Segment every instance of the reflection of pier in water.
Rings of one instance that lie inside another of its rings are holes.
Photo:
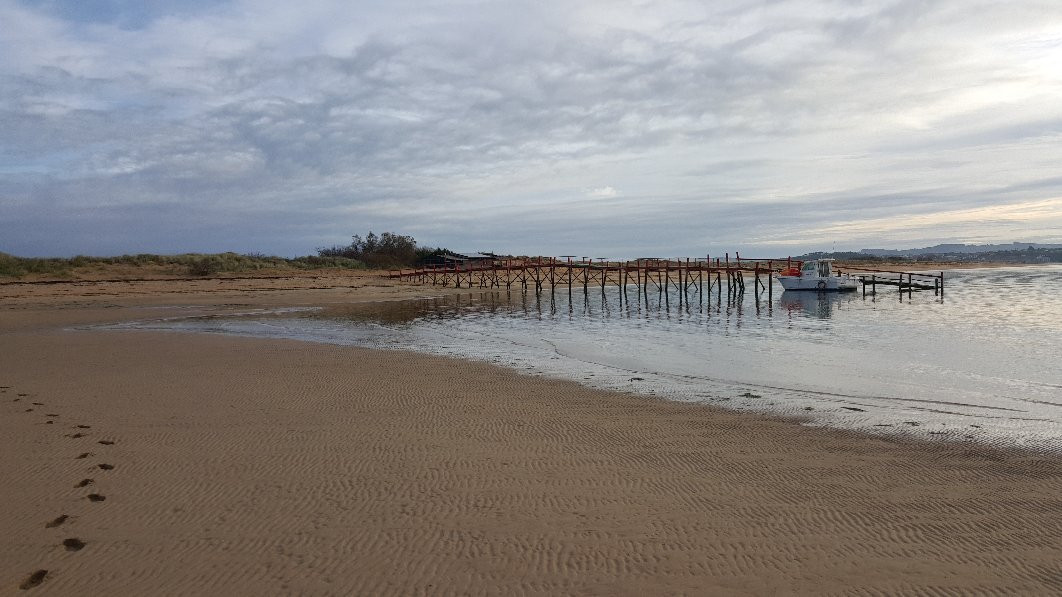
[[[693,291],[680,302],[676,289],[669,290],[671,296],[628,292],[626,296],[616,286],[609,286],[604,294],[573,292],[544,292],[493,290],[473,291],[469,293],[442,295],[430,298],[380,303],[356,303],[340,306],[333,306],[311,316],[331,318],[337,317],[393,324],[404,324],[424,320],[460,319],[471,313],[491,314],[518,313],[530,318],[585,318],[620,319],[659,318],[677,321],[705,321],[705,317],[723,317],[740,328],[743,318],[773,317],[780,312],[789,316],[802,315],[816,319],[828,319],[861,298],[858,292],[783,292],[772,300],[768,300],[764,292],[756,295],[725,291],[714,293],[701,301]]]
[[[762,293],[753,303],[742,293],[724,292],[701,302],[696,301],[692,292],[680,303],[676,291],[672,289],[670,299],[665,296],[628,293],[626,297],[615,287],[607,287],[605,294],[589,293],[544,292],[493,290],[486,290],[464,294],[449,294],[431,298],[381,303],[358,303],[331,306],[310,316],[332,318],[336,317],[395,324],[409,323],[421,320],[459,319],[471,312],[491,314],[500,313],[521,313],[526,316],[545,318],[572,317],[634,318],[648,316],[683,319],[712,314],[740,317],[746,314],[770,315],[773,307]]]
[[[498,290],[476,291],[458,294],[447,294],[429,298],[381,303],[356,303],[332,306],[308,316],[316,318],[341,319],[400,325],[421,322],[457,320],[484,315],[518,315],[524,318],[546,320],[620,320],[669,321],[673,323],[708,324],[717,329],[726,328],[741,329],[754,320],[774,319],[780,314],[789,318],[830,319],[861,300],[858,292],[783,292],[771,302],[764,295],[756,298],[748,294],[722,292],[722,301],[715,298],[699,303],[695,300],[684,300],[681,307],[676,296],[669,300],[651,294],[647,303],[642,295],[623,298],[617,288],[609,287],[604,295],[596,293],[573,293],[570,300],[566,292],[555,294]]]

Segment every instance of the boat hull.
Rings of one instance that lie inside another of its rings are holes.
[[[832,276],[827,278],[815,277],[787,276],[778,276],[777,279],[785,290],[790,291],[808,291],[835,292],[852,291],[857,289],[858,285],[858,280],[845,276]]]

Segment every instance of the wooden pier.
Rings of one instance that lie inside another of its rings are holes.
[[[895,286],[899,291],[901,298],[905,290],[909,298],[914,290],[924,291],[933,290],[935,296],[944,297],[944,272],[930,273],[909,272],[886,270],[875,270],[856,268],[851,268],[850,275],[857,277],[861,280],[863,296],[867,296],[867,287],[869,286],[871,295],[877,294],[877,286]]]
[[[722,292],[725,280],[728,293],[744,293],[747,279],[757,293],[764,292],[773,297],[773,274],[792,264],[790,260],[754,260],[727,255],[722,258],[689,258],[681,259],[647,258],[625,261],[545,257],[497,259],[487,263],[467,264],[451,264],[390,272],[390,277],[427,284],[484,289],[499,288],[538,292],[580,289],[584,292],[599,288],[603,294],[610,287],[617,287],[625,293],[633,286],[642,295],[653,291],[666,297],[673,290],[678,291],[680,301],[690,293]]]
[[[633,288],[637,294],[647,297],[651,291],[669,302],[672,291],[677,291],[680,304],[692,293],[702,295],[714,292],[721,294],[725,285],[728,295],[743,294],[750,283],[757,297],[763,292],[773,300],[774,275],[786,269],[800,266],[802,262],[791,258],[744,258],[736,253],[733,258],[727,253],[723,257],[685,258],[644,258],[615,262],[604,258],[545,257],[493,258],[476,262],[457,262],[391,271],[389,277],[427,284],[468,288],[498,289],[556,293],[565,290],[570,294],[576,289],[586,293],[598,288],[604,294],[609,287],[618,288],[624,296]],[[848,272],[861,280],[865,297],[869,285],[871,294],[875,294],[878,286],[896,286],[901,293],[932,289],[936,295],[943,296],[944,282],[943,272],[933,274],[852,268]]]

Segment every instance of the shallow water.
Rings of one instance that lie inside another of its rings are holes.
[[[575,380],[596,387],[651,394],[678,400],[701,401],[735,409],[799,416],[814,424],[881,432],[1052,449],[1062,446],[1062,266],[948,271],[946,295],[942,300],[931,291],[900,295],[894,287],[865,298],[859,293],[776,293],[771,301],[750,291],[729,300],[726,289],[701,296],[692,291],[680,306],[677,290],[667,297],[650,291],[647,304],[630,287],[625,301],[617,289],[592,289],[587,297],[577,287],[570,302],[566,287],[552,294],[489,292],[414,301],[352,305],[324,310],[247,313],[243,315],[139,322],[125,326],[289,338],[349,345],[402,349],[488,361],[534,374]]]

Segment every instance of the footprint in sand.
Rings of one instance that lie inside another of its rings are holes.
[[[93,454],[89,452],[84,452],[86,453],[82,453],[75,458],[76,459],[84,459],[88,457],[93,455]]]
[[[53,528],[59,526],[65,522],[70,516],[63,514],[48,522],[45,526],[47,528]]]
[[[99,466],[98,467],[103,470],[110,470],[114,469],[114,465],[102,463],[97,465]]]
[[[48,571],[43,569],[34,572],[21,583],[19,587],[22,590],[27,590],[35,587],[39,585],[44,581]]]
[[[104,445],[112,445],[116,442],[109,440],[99,440],[98,443]]]
[[[86,496],[90,501],[95,502],[100,502],[105,501],[106,497],[100,494],[93,493]]]
[[[78,551],[85,547],[86,543],[77,538],[66,538],[62,543],[68,551]]]
[[[82,488],[94,483],[94,480],[90,478],[85,478],[75,485],[76,488]]]

